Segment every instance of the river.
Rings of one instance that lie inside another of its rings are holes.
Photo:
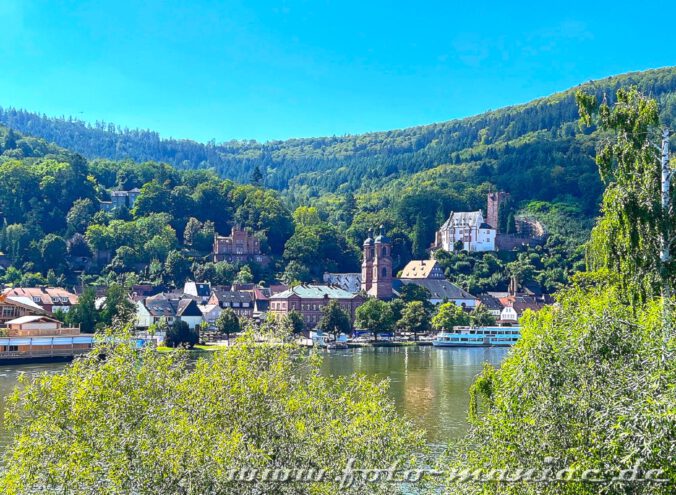
[[[401,412],[407,415],[419,426],[427,430],[427,438],[430,444],[440,446],[463,435],[467,429],[468,389],[485,361],[496,365],[500,363],[507,353],[507,348],[451,348],[415,347],[389,347],[326,351],[321,371],[326,375],[348,375],[359,373],[379,379],[390,378],[389,392]],[[17,383],[18,375],[23,372],[33,375],[43,372],[57,372],[64,367],[63,363],[47,364],[0,365],[0,417],[3,413],[6,397]],[[0,431],[0,449],[6,441]]]

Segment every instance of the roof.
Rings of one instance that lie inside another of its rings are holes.
[[[484,306],[490,310],[498,310],[502,311],[503,307],[499,299],[489,294],[479,294],[478,298],[482,306]]]
[[[147,298],[145,305],[151,315],[155,317],[175,317],[177,314],[177,305],[175,300],[171,300],[163,298]]]
[[[415,284],[428,289],[432,295],[432,299],[446,299],[450,300],[465,299],[476,299],[474,296],[452,283],[446,280],[432,279],[406,279],[400,278],[400,282],[404,284]]]
[[[357,295],[336,286],[324,285],[302,284],[291,288],[281,293],[275,294],[269,299],[273,300],[286,299],[295,295],[301,298],[314,299],[321,299],[327,297],[330,299],[354,299]]]
[[[468,212],[451,212],[448,218],[441,227],[441,229],[455,228],[463,226],[486,228],[493,228],[484,223],[481,210],[476,211]]]
[[[61,323],[57,320],[43,315],[26,315],[28,316],[23,316],[10,321],[6,322],[6,325],[15,324],[22,324],[34,322],[39,321],[47,321],[57,323]]]
[[[538,311],[544,307],[544,303],[531,296],[515,295],[517,296],[510,296],[500,299],[500,301],[504,307],[512,307],[520,316],[525,310],[530,309],[534,311]]]
[[[196,302],[192,299],[180,299],[177,304],[177,316],[183,317],[192,316],[202,316],[202,313],[199,308]]]
[[[443,278],[444,278],[444,274],[436,260],[411,260],[404,268],[401,274],[401,278],[412,279]]]
[[[14,288],[7,291],[4,293],[9,297],[17,296],[20,297],[27,297],[31,299],[35,302],[42,305],[73,305],[78,303],[78,296],[62,288],[54,287],[31,287],[29,288]]]
[[[223,303],[228,302],[253,302],[253,292],[243,291],[230,291],[219,289],[215,289],[214,294],[219,302]]]
[[[33,311],[44,312],[44,308],[43,308],[32,300],[31,298],[23,296],[9,296],[2,302],[7,303],[11,303],[16,304],[20,306],[23,306]]]
[[[361,273],[327,273],[329,272],[323,274],[323,280],[326,284],[338,286],[342,289],[355,294],[361,290]]]
[[[185,282],[183,289],[184,293],[195,296],[202,297],[209,297],[211,293],[211,285],[208,283]]]

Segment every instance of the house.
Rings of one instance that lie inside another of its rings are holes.
[[[399,278],[408,279],[437,279],[441,280],[445,279],[444,271],[436,260],[411,260],[404,268],[401,273]]]
[[[203,305],[197,305],[202,313],[202,316],[205,322],[211,326],[213,326],[218,318],[221,314],[223,310],[218,304],[207,304]]]
[[[361,273],[331,273],[327,272],[323,274],[323,281],[326,285],[337,286],[348,292],[356,293],[361,290],[362,277]]]
[[[35,303],[44,309],[48,313],[53,314],[59,311],[66,313],[75,305],[78,303],[78,296],[62,288],[48,287],[36,287],[32,288],[15,288],[6,290],[4,294],[8,297],[25,297],[29,298]]]
[[[8,296],[6,290],[0,299],[0,327],[4,326],[7,322],[23,316],[45,315],[46,311],[40,306],[34,302],[31,298],[23,296]]]
[[[413,284],[426,288],[430,292],[431,296],[429,300],[430,304],[437,305],[446,302],[452,302],[457,305],[469,309],[475,308],[477,304],[477,298],[454,284],[446,280],[432,279],[406,279],[400,278],[396,285],[398,293],[402,285]]]
[[[208,300],[208,305],[216,305],[223,309],[229,308],[240,317],[252,318],[254,311],[254,292],[239,290],[226,290],[219,288],[215,288]]]
[[[144,305],[152,319],[152,324],[156,324],[163,320],[170,324],[177,320],[181,320],[187,322],[190,328],[194,328],[203,322],[203,317],[197,303],[194,299],[184,297],[174,294],[165,294],[163,293],[156,296],[153,296],[146,299]],[[137,319],[140,315],[137,311]]]
[[[451,212],[449,217],[440,228],[436,235],[435,248],[451,252],[458,250],[464,250],[470,252],[478,252],[495,251],[496,229],[485,222],[481,210],[469,212]]]
[[[136,309],[136,326],[138,329],[147,330],[155,321],[152,315],[148,309],[144,304],[142,300],[136,300],[134,302]]]
[[[183,293],[198,299],[204,305],[209,299],[211,295],[211,286],[209,282],[199,283],[188,281],[184,285]]]
[[[259,239],[255,237],[253,233],[236,225],[232,227],[230,236],[219,236],[217,233],[214,238],[213,251],[213,262],[226,261],[232,263],[244,263],[253,262],[265,265],[269,264],[269,257],[261,253],[261,248]]]
[[[134,207],[135,202],[141,191],[137,188],[127,191],[110,191],[111,201],[99,201],[100,207],[103,211],[110,212],[125,207],[130,210]]]
[[[479,305],[485,307],[491,315],[493,315],[497,320],[501,319],[501,314],[503,310],[503,307],[499,299],[489,294],[480,294],[478,297],[479,301]]]
[[[322,317],[322,309],[332,301],[337,301],[353,323],[355,316],[355,311],[365,300],[362,295],[349,292],[339,287],[325,285],[303,284],[291,288],[281,293],[275,294],[270,297],[270,312],[278,317],[283,317],[294,311],[298,312],[303,318],[307,328],[314,328]]]
[[[511,294],[507,296],[499,299],[503,307],[500,317],[499,322],[510,322],[508,323],[518,322],[521,318],[526,310],[538,311],[547,305],[544,301],[532,296],[519,294]]]

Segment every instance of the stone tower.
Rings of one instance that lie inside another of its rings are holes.
[[[510,193],[499,191],[501,192],[492,192],[488,193],[487,202],[486,223],[500,232],[500,208],[510,199]]]
[[[364,243],[364,260],[362,264],[362,288],[368,295],[381,299],[391,299],[393,294],[392,289],[392,261],[391,244],[390,240],[384,233],[384,227],[381,225],[379,234],[374,240],[369,237]]]
[[[373,266],[374,256],[374,241],[372,237],[372,230],[369,230],[368,236],[363,245],[363,257],[361,275],[361,290],[368,293],[372,285]]]

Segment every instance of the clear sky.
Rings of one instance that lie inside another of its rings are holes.
[[[676,1],[631,2],[577,1],[367,1],[155,1],[0,0],[0,106],[23,108],[53,116],[71,115],[89,121],[103,120],[124,126],[156,129],[163,136],[202,140],[256,139],[261,140],[346,134],[399,128],[462,117],[544,96],[594,78],[676,64],[676,46],[673,30]]]

